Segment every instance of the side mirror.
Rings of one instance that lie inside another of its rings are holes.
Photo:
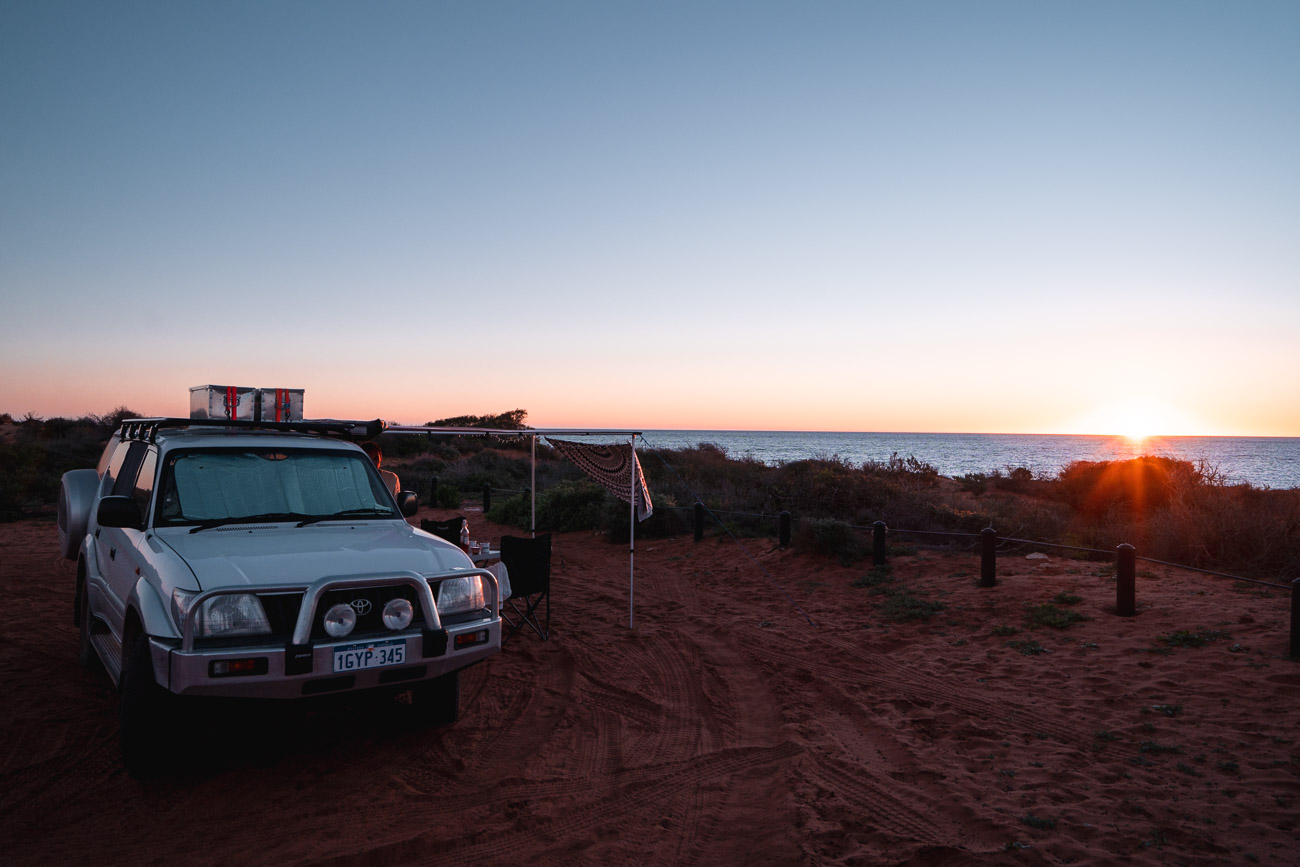
[[[419,498],[417,493],[413,491],[400,491],[397,498],[400,511],[403,516],[408,518],[413,516],[417,513],[419,505]]]
[[[123,528],[140,530],[144,529],[144,520],[137,502],[130,496],[107,496],[101,499],[97,508],[96,517],[97,523],[103,527]]]

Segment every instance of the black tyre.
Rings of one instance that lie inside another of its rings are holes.
[[[412,687],[412,708],[419,724],[430,727],[439,727],[455,723],[459,717],[460,670],[456,670]]]
[[[127,659],[122,678],[120,734],[123,762],[129,775],[135,778],[146,778],[155,776],[162,771],[171,752],[169,746],[174,740],[176,723],[173,711],[174,697],[155,682],[147,635],[141,635],[135,639]]]

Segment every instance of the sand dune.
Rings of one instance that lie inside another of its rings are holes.
[[[996,588],[980,589],[975,555],[925,552],[894,558],[889,583],[855,587],[870,565],[846,568],[814,554],[777,550],[766,540],[644,541],[637,546],[636,629],[628,629],[627,549],[583,533],[557,536],[551,642],[518,635],[494,659],[465,673],[460,723],[436,732],[405,729],[399,707],[361,704],[302,713],[233,706],[192,722],[192,747],[177,756],[177,775],[143,784],[126,777],[117,758],[117,697],[104,677],[78,667],[72,622],[73,566],[57,557],[53,523],[0,524],[6,555],[0,565],[0,665],[5,685],[0,841],[9,863],[384,864],[431,863],[625,864],[1145,864],[1297,863],[1300,798],[1300,664],[1287,659],[1289,600],[1285,594],[1171,569],[1139,567],[1137,617],[1115,617],[1113,576],[1106,564],[1003,556]],[[944,605],[927,620],[889,620],[874,588]],[[1027,606],[1053,601],[1089,618],[1064,629],[1027,626]],[[1203,647],[1171,646],[1162,635],[1214,637]],[[472,517],[476,538],[510,532]]]

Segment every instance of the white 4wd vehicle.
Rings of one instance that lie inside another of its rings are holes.
[[[109,442],[96,470],[75,470],[63,477],[58,516],[62,554],[78,562],[75,611],[82,663],[102,666],[121,689],[121,735],[124,763],[133,776],[157,772],[173,737],[176,697],[212,696],[290,699],[361,690],[411,691],[413,711],[435,725],[455,721],[459,712],[459,671],[501,650],[498,588],[493,573],[476,568],[462,550],[406,523],[417,507],[415,493],[391,495],[373,464],[349,438],[378,432],[380,423],[328,422],[269,423],[152,419],[127,421]]]

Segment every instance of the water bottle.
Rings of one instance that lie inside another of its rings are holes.
[[[461,548],[468,554],[470,545],[470,539],[467,520],[463,518],[461,526],[459,539]]]

